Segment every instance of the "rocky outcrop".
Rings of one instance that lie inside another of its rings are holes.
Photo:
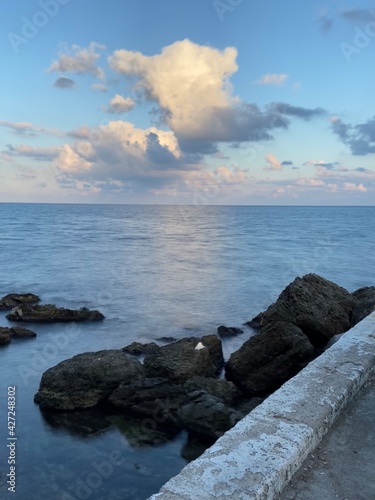
[[[27,293],[25,294],[10,294],[6,295],[0,299],[0,310],[4,310],[11,309],[17,306],[24,304],[34,304],[40,301],[39,296],[31,293]]]
[[[189,394],[189,401],[182,405],[179,411],[179,415],[182,426],[189,431],[211,437],[217,438],[221,436],[228,430],[234,426],[244,415],[232,408],[224,404],[222,400],[204,391],[196,391]]]
[[[123,348],[122,351],[136,356],[154,353],[154,352],[158,351],[159,347],[158,345],[153,342],[144,344],[137,342],[133,342],[133,343]]]
[[[224,361],[220,339],[214,335],[211,335],[200,338],[186,338],[170,344],[161,347],[156,352],[146,356],[144,360],[144,366],[147,377],[157,377],[166,378],[172,381],[180,383],[185,381],[197,375],[208,377],[216,376],[221,370],[224,364]]]
[[[323,347],[332,336],[347,331],[351,326],[351,317],[356,302],[354,297],[348,291],[332,282],[314,274],[309,274],[302,277],[298,277],[284,289],[275,303],[270,306],[265,312],[261,313],[251,320],[248,325],[254,328],[260,328],[279,321],[285,321],[293,324],[301,329],[315,347]]]
[[[64,322],[87,321],[95,321],[104,319],[104,315],[96,310],[90,310],[84,307],[78,310],[74,310],[63,308],[58,308],[54,305],[50,304],[46,305],[33,305],[23,304],[12,309],[12,311],[5,317],[11,321],[38,322],[48,323],[49,322]]]
[[[375,287],[374,286],[370,287],[363,287],[355,291],[352,295],[355,299],[356,303],[353,310],[351,321],[352,326],[354,326],[361,321],[370,314],[375,311]]]
[[[121,384],[144,376],[143,366],[137,359],[118,350],[105,350],[101,351],[80,354],[49,369],[43,374],[38,392],[33,400],[40,405],[42,409],[51,410],[70,410],[90,408],[104,401]]]
[[[5,345],[11,342],[12,337],[19,338],[32,338],[36,337],[36,333],[30,330],[24,328],[16,327],[11,328],[7,327],[0,327],[0,345]]]
[[[218,327],[218,334],[221,338],[232,337],[245,333],[244,332],[242,329],[234,327],[227,327],[223,325],[222,325]]]
[[[264,327],[259,334],[246,341],[239,350],[232,354],[225,367],[227,379],[232,381],[249,396],[255,396],[269,394],[278,388],[287,380],[296,374],[306,362],[310,360],[314,353],[314,348],[302,330],[293,324],[285,322],[276,322]]]

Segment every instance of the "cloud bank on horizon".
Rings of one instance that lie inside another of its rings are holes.
[[[41,30],[14,54],[14,36],[10,36],[8,62],[23,62],[15,70],[23,80],[22,92],[10,84],[2,83],[9,104],[1,114],[0,192],[2,201],[28,201],[114,203],[373,204],[375,180],[375,113],[369,111],[372,82],[363,86],[364,69],[372,78],[367,65],[375,46],[370,34],[375,31],[375,14],[367,7],[335,12],[333,1],[329,13],[293,2],[293,17],[280,6],[269,12],[267,32],[261,32],[262,21],[254,24],[254,36],[242,19],[246,13],[263,19],[266,7],[242,4],[218,14],[200,3],[201,23],[190,24],[188,17],[195,15],[184,5],[175,6],[176,27],[167,22],[165,31],[154,25],[173,1],[155,2],[142,22],[147,25],[142,40],[135,34],[116,34],[113,8],[99,1],[95,2],[100,30],[93,42],[90,29],[76,37],[87,39],[86,45],[74,40],[66,42],[68,16],[83,7],[68,2],[48,23],[57,23],[53,43],[49,43],[50,32]],[[19,19],[18,15],[27,4],[24,0],[17,8],[10,8],[8,19]],[[129,20],[136,21],[142,1],[127,10]],[[290,24],[294,21],[294,38],[286,36],[280,19]],[[38,86],[25,82],[29,70],[39,82]],[[31,66],[29,57],[36,50],[38,63]],[[306,34],[308,23],[316,28],[313,35]],[[335,28],[339,32],[333,43],[326,40],[335,34]],[[323,46],[327,57],[324,62],[320,56]],[[352,50],[353,62],[348,63],[348,51]],[[363,33],[360,50],[356,37]],[[22,22],[39,18],[21,16]],[[112,20],[111,27],[104,20],[109,14]]]

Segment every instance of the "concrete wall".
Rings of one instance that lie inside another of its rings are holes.
[[[152,496],[151,500],[182,500],[227,499],[239,500],[262,499],[271,499],[279,493],[310,452],[315,448],[341,411],[363,385],[375,368],[375,312],[352,329],[341,336],[340,340],[292,379],[285,384],[223,436],[199,458],[186,466],[180,473],[165,484],[158,494]]]

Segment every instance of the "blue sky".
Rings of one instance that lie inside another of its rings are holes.
[[[375,5],[368,1],[346,2],[337,0],[319,2],[240,0],[128,0],[31,0],[4,3],[0,22],[3,71],[0,81],[0,202],[125,203],[373,205],[375,188],[375,117],[373,93],[375,78]]]

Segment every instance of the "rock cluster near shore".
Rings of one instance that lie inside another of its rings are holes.
[[[254,407],[317,356],[332,337],[349,329],[375,309],[375,287],[362,288],[351,294],[340,286],[314,274],[309,274],[293,281],[280,295],[277,301],[250,321],[247,325],[260,331],[249,339],[224,363],[221,338],[242,334],[240,329],[220,326],[217,335],[208,335],[201,338],[187,338],[164,345],[134,343],[121,350],[110,350],[81,354],[52,367],[44,373],[35,400],[45,412],[63,412],[98,407],[109,414],[114,413],[131,418],[151,420],[159,426],[168,426],[174,429],[185,429],[192,433],[216,439],[230,428]],[[220,379],[219,375],[224,366],[226,379]],[[144,355],[143,365],[135,356]]]
[[[0,299],[0,310],[12,310],[5,316],[10,321],[37,323],[67,322],[84,321],[96,321],[104,319],[104,315],[96,310],[90,310],[84,307],[76,310],[63,308],[59,308],[52,304],[42,305],[36,304],[40,301],[40,297],[31,293],[26,293],[22,294],[10,294],[6,295]],[[36,337],[36,333],[25,328],[17,327],[0,327],[0,346],[9,344],[12,338],[27,338]]]

